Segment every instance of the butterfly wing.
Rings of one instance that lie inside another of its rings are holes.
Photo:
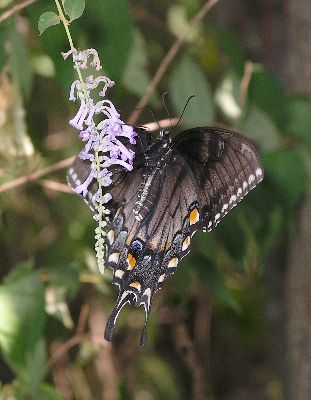
[[[148,164],[147,156],[154,154],[153,148],[149,150],[137,149],[141,154],[132,171],[115,170],[113,185],[108,188],[113,197],[110,206],[112,214],[107,234],[107,265],[113,269],[113,282],[119,286],[119,295],[114,308],[108,320],[105,332],[105,339],[111,340],[116,320],[123,306],[128,303],[145,307],[146,321],[141,340],[142,345],[146,340],[146,326],[153,295],[161,286],[165,278],[175,272],[178,263],[189,251],[191,237],[199,227],[210,231],[228,211],[252,188],[262,179],[263,171],[256,151],[246,139],[236,133],[214,128],[196,128],[182,133],[175,138],[168,153],[160,151],[156,157],[157,161],[152,168]],[[76,160],[70,174],[70,181],[76,175],[81,177],[81,160]],[[89,192],[90,200],[97,189],[95,183]]]
[[[243,136],[235,132],[225,129],[209,127],[203,127],[201,128],[194,128],[183,132],[175,138],[173,145],[177,152],[184,157],[195,178],[197,184],[198,200],[200,208],[200,224],[204,231],[209,231],[214,228],[227,213],[252,189],[263,179],[263,168],[258,154],[254,146]]]

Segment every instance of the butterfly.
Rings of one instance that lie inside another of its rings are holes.
[[[169,129],[162,129],[156,139],[144,128],[134,128],[138,135],[136,145],[131,145],[136,154],[132,172],[119,167],[113,169],[113,184],[107,188],[113,198],[106,204],[110,211],[106,240],[107,244],[106,263],[113,271],[113,283],[119,287],[119,295],[105,328],[105,340],[111,340],[118,315],[125,304],[143,306],[145,311],[145,322],[140,341],[141,345],[145,344],[147,337],[146,328],[154,293],[159,290],[167,277],[174,274],[181,259],[189,253],[191,238],[198,229],[208,232],[215,228],[224,216],[252,189],[263,179],[264,173],[260,158],[255,148],[244,136],[232,131],[216,127],[199,127],[185,130],[173,138]],[[87,178],[90,171],[90,163],[77,157],[68,172],[68,183],[73,189]],[[96,180],[89,189],[86,201],[94,211],[96,193],[98,188]]]

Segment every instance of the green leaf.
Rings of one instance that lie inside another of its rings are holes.
[[[63,5],[65,12],[69,17],[71,21],[79,18],[83,14],[85,7],[85,0],[63,0]]]
[[[306,173],[304,163],[302,158],[297,151],[290,149],[282,149],[272,153],[265,154],[263,158],[266,174],[266,180],[269,185],[270,182],[272,192],[282,204],[288,207],[294,207],[298,202],[305,188],[306,178]]]
[[[131,47],[132,47],[134,36],[134,27],[132,17],[129,11],[129,5],[127,0],[120,0],[116,1],[104,0],[100,3],[93,1],[89,2],[86,11],[86,23],[90,22],[92,31],[96,32],[97,43],[95,40],[93,45],[99,52],[103,66],[110,78],[116,81],[120,81],[126,67]]]
[[[229,59],[233,68],[238,75],[241,76],[243,75],[245,62],[247,61],[246,55],[245,51],[241,45],[241,41],[235,36],[233,32],[224,27],[217,28],[217,30],[220,46]]]
[[[44,288],[36,273],[23,269],[10,276],[0,287],[0,345],[2,352],[10,365],[17,373],[24,377],[27,375],[27,356],[35,351],[36,345],[41,335],[45,319],[45,311]]]
[[[177,115],[180,115],[184,107],[186,102],[190,96],[195,95],[185,112],[183,118],[190,125],[202,126],[214,123],[215,113],[213,103],[212,93],[207,80],[197,65],[187,56],[185,56],[176,67],[171,77],[170,84],[170,97]]]
[[[144,358],[141,360],[142,378],[142,382],[146,381],[146,387],[150,390],[155,394],[154,398],[167,398],[172,400],[176,399],[180,399],[180,394],[179,389],[180,385],[174,372],[170,365],[160,358],[150,356]]]
[[[261,149],[267,152],[275,150],[279,147],[280,143],[281,135],[277,127],[272,119],[264,112],[255,106],[252,106],[248,112],[245,118],[241,124],[241,129],[244,134],[255,142],[259,144]]]
[[[26,365],[27,374],[26,377],[26,383],[30,393],[31,393],[33,398],[39,398],[38,395],[39,388],[44,378],[46,371],[47,359],[47,355],[45,343],[42,337],[36,344],[32,352],[27,354]]]
[[[282,86],[275,76],[275,75],[259,66],[255,66],[249,87],[248,94],[248,99],[251,105],[254,105],[259,108],[272,118],[274,122],[279,129],[284,129],[286,121],[286,112],[285,108],[286,104],[286,99],[284,90]]]
[[[129,56],[126,68],[123,74],[122,82],[127,89],[134,94],[140,96],[143,94],[150,81],[150,78],[148,70],[148,60],[146,52],[145,42],[143,37],[139,31],[135,31],[134,38],[134,42],[131,50]],[[154,104],[156,99],[154,95],[151,99]]]
[[[38,22],[38,26],[39,34],[41,35],[45,30],[51,26],[59,24],[60,22],[59,16],[54,12],[44,12],[40,17]]]
[[[295,135],[295,136],[301,140],[303,144],[307,147],[310,152],[311,148],[311,101],[302,97],[295,97],[290,99],[287,108],[287,127],[288,131]]]
[[[22,89],[24,95],[28,96],[30,94],[31,86],[31,71],[30,67],[28,50],[23,36],[16,27],[14,19],[10,25],[8,41],[10,42],[10,46],[13,51],[10,51],[10,65]]]
[[[219,270],[215,264],[204,257],[198,256],[195,265],[195,267],[198,279],[200,282],[204,282],[209,288],[214,295],[225,304],[237,311],[239,310],[239,306],[234,298],[231,293],[225,282],[224,276]]]

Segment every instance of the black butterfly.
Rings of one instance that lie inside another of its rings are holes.
[[[138,134],[137,143],[133,148],[136,153],[133,170],[129,172],[120,168],[115,168],[113,174],[113,184],[106,189],[113,195],[108,205],[111,211],[107,234],[107,265],[113,269],[113,283],[119,286],[119,297],[106,325],[105,338],[111,340],[117,317],[123,306],[127,303],[137,306],[144,305],[146,319],[141,338],[141,344],[146,343],[146,326],[154,293],[160,289],[165,278],[174,273],[180,260],[189,253],[191,237],[200,227],[205,231],[211,231],[229,211],[252,189],[263,179],[263,168],[257,151],[247,139],[239,134],[225,129],[210,127],[200,127],[183,131],[172,140],[169,129],[161,130],[158,138],[154,140],[149,132],[141,128],[134,129]],[[68,174],[68,183],[74,188],[86,179],[90,170],[89,162],[76,158]],[[94,196],[97,190],[96,181],[90,188],[86,202],[94,209]]]

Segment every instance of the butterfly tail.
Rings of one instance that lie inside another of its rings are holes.
[[[106,327],[105,330],[104,337],[107,341],[111,341],[112,339],[113,334],[117,318],[119,314],[122,309],[127,303],[131,304],[134,299],[134,294],[130,292],[126,291],[124,292],[120,292],[118,299],[115,306],[112,311],[107,321]]]

